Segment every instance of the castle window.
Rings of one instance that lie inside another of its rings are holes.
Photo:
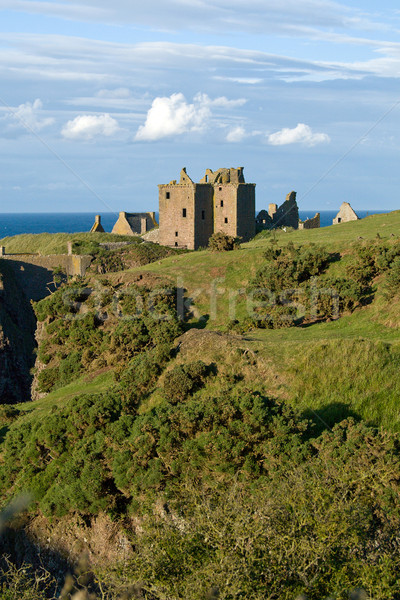
[[[224,222],[227,223],[228,223],[228,219],[229,218],[225,217]]]
[[[205,220],[205,212],[206,211],[202,210],[202,218],[201,216],[202,220]]]
[[[223,207],[223,200],[220,201],[220,206]],[[221,189],[221,188],[220,187],[220,189]]]
[[[170,193],[168,190],[166,193],[166,199],[170,199]]]
[[[177,240],[175,243],[175,247],[178,247],[178,243]]]
[[[175,233],[175,237],[178,237],[178,233],[177,230]]]
[[[222,191],[222,187],[217,188],[220,190],[218,191]]]
[[[182,217],[186,218],[186,214],[187,214],[186,208],[183,208],[182,211]]]

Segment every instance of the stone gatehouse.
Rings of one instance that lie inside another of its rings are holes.
[[[255,184],[245,182],[243,174],[243,166],[238,168],[222,168],[215,172],[207,169],[204,177],[197,183],[193,182],[187,173],[184,167],[181,172],[179,184],[175,179],[168,184],[159,184],[159,243],[163,245],[193,249],[208,245],[209,238],[215,232],[222,232],[235,237],[241,237],[243,241],[249,241],[255,234]]]

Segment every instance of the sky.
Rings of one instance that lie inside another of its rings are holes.
[[[272,202],[280,205],[291,190],[296,191],[300,210],[335,210],[346,200],[357,210],[394,210],[400,208],[397,164],[400,147],[400,7],[394,0],[333,2],[329,0],[83,0],[0,0],[0,212],[131,212],[158,209],[158,185],[178,178],[183,166],[194,181],[200,181],[207,168],[244,167],[245,181],[256,184],[256,205],[260,210]]]

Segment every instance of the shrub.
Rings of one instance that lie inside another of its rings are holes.
[[[191,394],[202,386],[210,370],[201,360],[178,366],[166,374],[164,384],[164,395],[167,400],[173,403],[185,400]]]
[[[399,292],[400,288],[400,257],[396,256],[391,264],[391,266],[387,274],[386,279],[384,286],[384,291],[386,299],[390,300],[396,296]]]
[[[209,241],[208,246],[211,251],[231,251],[240,248],[240,238],[230,236],[221,232],[216,232],[210,237]]]

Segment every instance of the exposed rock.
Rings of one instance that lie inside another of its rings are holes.
[[[0,268],[1,289],[0,294],[0,404],[11,404],[30,400],[30,389],[32,377],[30,371],[34,364],[35,336],[36,321],[32,307],[29,301],[18,284],[13,272],[6,261],[1,261]]]

